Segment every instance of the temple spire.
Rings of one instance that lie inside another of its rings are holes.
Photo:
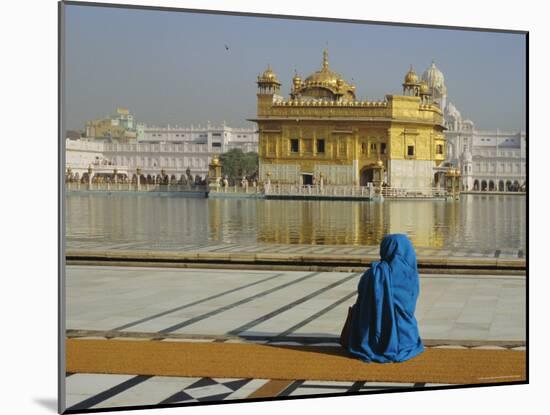
[[[327,49],[324,49],[323,54],[323,69],[328,69],[328,53]]]

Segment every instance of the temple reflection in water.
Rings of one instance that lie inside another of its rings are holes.
[[[451,228],[456,221],[454,204],[426,202],[416,202],[416,206],[407,206],[397,203],[390,204],[382,203],[344,203],[338,204],[315,201],[310,202],[296,201],[298,202],[274,203],[259,205],[257,210],[258,226],[258,238],[259,242],[294,244],[360,245],[378,245],[386,233],[408,233],[415,245],[440,248],[444,245],[445,229],[436,225],[438,218],[446,217]]]
[[[250,199],[197,199],[174,197],[154,197],[138,195],[75,195],[67,196],[66,213],[66,234],[70,246],[89,243],[112,244],[120,248],[141,246],[147,249],[163,248],[180,249],[186,245],[218,243],[252,244],[263,243],[335,245],[378,245],[385,234],[403,232],[409,235],[415,246],[476,251],[486,249],[526,249],[526,205],[524,196],[486,195],[463,195],[460,202],[451,202],[427,200],[387,200],[382,203],[355,202],[254,200]]]
[[[525,246],[525,202],[523,197],[509,196],[471,196],[463,196],[463,203],[450,203],[443,201],[387,201],[380,203],[331,202],[321,201],[279,201],[275,200],[260,202],[211,199],[208,205],[210,236],[214,239],[234,242],[240,228],[243,233],[252,228],[257,242],[287,244],[346,245],[378,245],[385,234],[392,233],[407,233],[416,246],[436,248],[447,248],[460,247],[474,250],[478,249],[511,248],[520,249]]]

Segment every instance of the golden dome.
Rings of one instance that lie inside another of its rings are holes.
[[[307,77],[302,83],[302,92],[306,92],[303,94],[307,96],[307,89],[314,88],[324,88],[329,90],[334,94],[346,95],[349,98],[354,98],[354,93],[355,87],[344,80],[341,75],[329,69],[328,58],[328,53],[325,49],[323,52],[323,62],[321,70],[315,72]]]
[[[421,81],[420,84],[420,94],[423,95],[429,95],[431,94],[430,89],[426,81]]]
[[[271,68],[269,64],[267,68],[258,78],[258,82],[260,82],[275,83],[280,85],[280,83],[276,75]]]
[[[404,84],[411,85],[418,84],[418,77],[413,68],[412,65],[411,65],[409,70],[406,75],[404,79]]]
[[[339,73],[334,72],[329,69],[328,60],[328,53],[325,49],[323,52],[323,65],[321,70],[317,71],[306,78],[305,81],[306,84],[314,84],[318,83],[325,84],[332,86],[337,86],[339,80],[344,81]]]

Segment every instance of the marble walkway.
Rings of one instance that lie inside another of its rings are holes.
[[[240,401],[276,397],[280,398],[310,395],[324,396],[335,396],[348,393],[374,393],[394,390],[442,388],[449,385],[442,384],[371,382],[339,382],[299,380],[291,381],[281,381],[265,379],[205,378],[148,376],[90,374],[70,374],[66,379],[67,394],[66,405],[69,411],[114,408],[159,405],[165,407],[190,405],[216,401]]]
[[[379,246],[330,245],[255,243],[248,244],[242,243],[224,243],[213,241],[201,244],[191,244],[171,243],[167,241],[156,243],[150,241],[142,242],[111,242],[98,239],[67,237],[66,244],[66,250],[71,251],[91,250],[98,251],[118,251],[122,250],[131,251],[199,252],[204,253],[246,253],[251,254],[266,253],[285,254],[294,253],[324,255],[336,255],[340,254],[378,256],[379,252]],[[499,249],[467,250],[455,249],[444,249],[415,247],[418,258],[429,257],[484,258],[525,259],[525,250]]]
[[[190,244],[182,245],[178,243],[128,242],[115,243],[89,239],[67,238],[66,255],[70,264],[89,264],[105,265],[109,262],[117,262],[121,265],[136,265],[149,261],[149,265],[164,263],[183,266],[224,267],[241,269],[241,265],[250,268],[277,269],[305,269],[325,271],[346,269],[356,271],[360,270],[379,259],[379,246],[323,245],[301,245],[256,243],[252,244],[210,242],[202,244]],[[451,269],[464,270],[468,269],[511,270],[524,272],[526,268],[526,258],[523,250],[484,250],[478,251],[454,249],[439,249],[416,247],[419,268]]]
[[[239,270],[68,266],[66,272],[66,326],[69,335],[96,337],[129,336],[141,340],[183,341],[266,342],[285,344],[318,344],[338,346],[337,341],[348,308],[354,301],[360,273]],[[526,331],[526,277],[519,275],[465,275],[421,274],[421,290],[416,313],[422,338],[427,346],[502,348],[525,349]],[[173,378],[121,375],[71,374],[66,378],[67,404],[68,409],[79,409],[161,404],[165,405],[193,403],[214,400],[249,399],[262,396],[262,389],[277,381],[266,379]],[[305,382],[298,379],[271,391],[271,396],[287,396],[375,391],[396,388],[423,388],[443,385],[407,384],[389,384],[366,382]]]
[[[360,273],[239,270],[225,270],[76,266],[68,266],[66,273],[66,289],[67,329],[82,330],[124,331],[208,335],[332,337],[338,336],[349,305],[353,304]],[[416,313],[422,337],[428,339],[495,341],[516,341],[525,339],[526,282],[524,276],[491,275],[421,274],[421,290]]]

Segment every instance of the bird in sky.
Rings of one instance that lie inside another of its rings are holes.
[[[226,50],[229,50],[229,48],[227,44],[224,45]]]

